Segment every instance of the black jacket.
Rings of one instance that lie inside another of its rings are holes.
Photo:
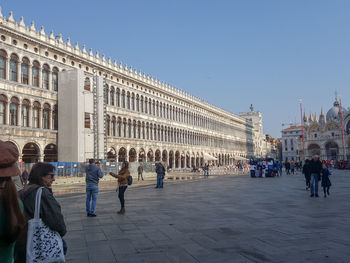
[[[44,187],[42,191],[41,203],[40,208],[40,217],[45,224],[52,230],[57,232],[63,237],[66,233],[66,227],[63,216],[61,212],[61,208],[59,204],[54,197],[51,189]],[[27,220],[34,218],[35,205],[35,201],[37,190],[40,186],[35,184],[30,184],[18,193],[24,205],[24,213]],[[26,226],[22,231],[20,236],[16,242],[15,249],[15,263],[20,262],[25,262],[26,252],[26,247],[28,226]]]
[[[316,174],[320,175],[320,173],[322,169],[322,164],[320,160],[314,161],[313,158],[310,162],[309,167],[310,165],[310,173],[312,174]]]
[[[309,163],[305,163],[303,166],[303,171],[302,171],[304,175],[309,176],[311,175],[310,168],[310,163],[308,162]]]

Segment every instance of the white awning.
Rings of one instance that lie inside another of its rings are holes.
[[[208,161],[213,160],[217,160],[217,158],[209,154],[204,152],[203,154],[204,160]]]
[[[249,160],[247,158],[240,156],[234,156],[234,159],[237,160]]]

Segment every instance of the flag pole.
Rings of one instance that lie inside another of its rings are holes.
[[[346,159],[345,146],[344,129],[343,118],[343,114],[341,100],[341,95],[339,95],[340,110],[341,118],[342,133],[342,137],[343,153],[343,162]]]
[[[302,136],[302,145],[303,153],[303,157],[305,156],[304,151],[304,125],[303,121],[302,108],[302,99],[299,99],[300,107],[301,120]]]

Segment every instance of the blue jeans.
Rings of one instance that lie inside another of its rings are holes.
[[[311,185],[310,190],[311,188],[311,192],[312,196],[314,194],[318,195],[318,176],[319,178],[318,174],[313,173],[312,175],[311,173]]]
[[[96,202],[98,194],[98,185],[92,184],[87,184],[86,189],[86,212],[89,214],[94,214],[95,212]],[[91,207],[90,209],[90,202],[92,198],[92,202]]]
[[[125,202],[124,195],[127,188],[127,186],[119,186],[119,190],[118,197],[120,201],[121,205],[121,208],[124,208],[125,206]]]
[[[163,182],[164,174],[157,174],[157,187],[159,188],[163,188]]]

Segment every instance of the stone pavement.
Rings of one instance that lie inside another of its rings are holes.
[[[305,191],[303,178],[300,174],[292,176],[285,175],[280,178],[251,178],[247,176],[221,176],[193,181],[182,181],[165,185],[164,189],[154,189],[153,186],[131,187],[126,191],[126,215],[118,215],[119,202],[115,191],[102,191],[98,198],[96,218],[87,218],[85,212],[85,196],[80,194],[57,196],[58,200],[61,204],[69,232],[65,237],[69,247],[67,262],[153,262],[250,262],[350,262],[350,207],[349,203],[350,171],[334,171],[331,179],[333,184],[330,197],[324,198],[320,192],[320,198],[309,198],[309,192]]]

